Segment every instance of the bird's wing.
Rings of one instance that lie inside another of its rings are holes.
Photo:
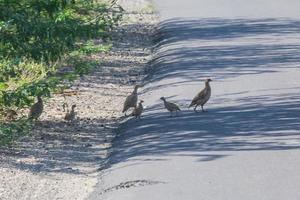
[[[138,108],[139,113],[141,114],[142,113],[144,108],[143,107],[141,104]]]
[[[138,98],[137,94],[134,94],[132,98],[131,103],[132,103],[131,106],[136,106],[137,104]]]
[[[136,106],[132,112],[131,116],[140,116],[143,110],[143,107],[139,105],[137,108]]]
[[[179,106],[174,103],[168,102],[170,106],[171,109],[174,110],[180,110],[180,108],[178,107]]]
[[[29,113],[29,117],[35,117],[39,115],[39,112],[42,112],[42,109],[38,103],[36,103],[33,105],[32,106]],[[41,111],[38,110],[40,110],[41,108]]]
[[[137,113],[137,108],[134,108],[134,109],[131,114],[131,116],[135,116]]]
[[[197,94],[193,99],[190,105],[191,106],[197,103],[197,101],[205,97],[206,95],[206,88],[204,89]]]
[[[125,112],[129,107],[130,103],[132,100],[132,95],[128,95],[130,96],[127,96],[125,102],[124,101],[123,112]]]

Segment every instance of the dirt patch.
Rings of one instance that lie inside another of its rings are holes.
[[[21,139],[10,147],[0,150],[0,199],[6,200],[19,199],[85,199],[94,188],[97,182],[97,176],[101,171],[109,154],[111,144],[121,119],[121,111],[124,99],[132,90],[133,86],[143,79],[148,62],[151,58],[152,36],[157,18],[153,12],[151,4],[145,0],[125,0],[119,2],[126,11],[123,22],[113,35],[113,46],[112,51],[106,54],[95,54],[90,59],[102,61],[99,65],[94,68],[92,73],[77,80],[69,91],[77,91],[65,98],[61,95],[55,95],[45,103],[45,111],[37,124],[31,135]],[[64,113],[63,106],[65,102],[70,106],[76,104],[77,119],[72,123],[63,122]]]

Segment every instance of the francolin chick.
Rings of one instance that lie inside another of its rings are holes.
[[[15,111],[11,109],[10,109],[6,111],[5,114],[5,118],[10,121],[14,120],[17,115],[16,111]]]
[[[43,101],[41,97],[41,95],[40,95],[36,97],[38,98],[37,99],[38,101],[34,104],[32,106],[29,113],[28,118],[32,120],[37,120],[41,115],[43,111]]]
[[[130,108],[135,108],[137,104],[138,96],[137,91],[140,86],[138,85],[136,85],[133,92],[128,96],[127,97],[124,103],[123,110],[122,109],[123,114],[125,111],[125,117],[126,115],[126,111]]]
[[[140,101],[138,105],[139,106],[136,106],[132,113],[132,116],[136,116],[134,117],[140,119],[141,117],[141,113],[142,115],[143,109],[144,109],[142,103],[145,101],[141,100]]]
[[[65,101],[62,105],[63,109],[63,112],[69,112],[68,105]]]
[[[173,103],[166,101],[167,100],[163,97],[159,98],[164,102],[164,105],[167,110],[171,113],[171,117],[173,116],[172,114],[175,110],[176,114],[177,117],[177,111],[181,111],[179,107],[179,106],[174,103]]]
[[[70,112],[67,112],[64,118],[67,122],[71,122],[75,119],[76,115],[75,109],[76,105],[72,105],[71,110]]]
[[[189,108],[193,106],[195,106],[194,109],[195,112],[197,112],[196,108],[199,106],[201,106],[202,112],[204,112],[204,108],[203,108],[207,101],[210,99],[211,95],[211,88],[209,83],[213,80],[210,79],[206,79],[205,82],[205,88],[196,95],[193,99],[190,105],[189,104]]]

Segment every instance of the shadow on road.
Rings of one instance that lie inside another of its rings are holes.
[[[192,81],[205,77],[209,74],[213,74],[218,79],[232,78],[244,74],[259,74],[269,72],[276,72],[283,68],[298,68],[300,60],[300,45],[298,41],[300,30],[300,22],[281,19],[247,20],[231,20],[213,19],[199,20],[173,19],[162,23],[155,39],[156,44],[155,48],[155,56],[150,64],[152,71],[147,80],[152,82],[159,81],[166,78],[176,78],[181,77]],[[298,63],[297,67],[294,63]]]
[[[204,154],[201,152],[214,151],[235,151],[268,150],[279,150],[300,149],[300,121],[299,117],[300,109],[300,95],[288,99],[287,101],[284,97],[277,97],[277,99],[271,99],[267,96],[258,98],[240,99],[243,104],[241,107],[230,107],[210,109],[204,113],[195,113],[191,110],[186,109],[177,117],[169,118],[169,113],[163,112],[157,112],[162,105],[149,108],[149,112],[143,120],[137,122],[133,119],[125,124],[126,134],[120,135],[113,145],[116,147],[111,162],[112,164],[122,162],[128,159],[134,159],[139,156],[166,155],[185,152],[182,156],[199,156],[199,161],[208,161],[221,158],[227,155],[222,154]]]
[[[273,93],[259,96],[243,97],[235,97],[234,101],[238,106],[222,106],[222,102],[230,100],[230,95],[221,97],[215,97],[214,103],[221,106],[209,110],[207,113],[195,113],[191,110],[185,109],[178,117],[170,118],[168,113],[164,112],[160,104],[153,105],[149,108],[141,121],[131,120],[123,125],[124,133],[116,139],[114,153],[111,159],[111,165],[128,160],[140,160],[139,156],[166,155],[171,156],[172,154],[199,157],[199,161],[209,161],[222,158],[230,155],[224,155],[221,151],[283,150],[300,149],[300,95],[298,91],[300,86],[295,85],[295,87]],[[212,75],[221,82],[229,78],[236,77],[247,74],[258,74],[275,72],[290,68],[298,68],[300,64],[300,45],[299,41],[300,29],[300,22],[296,21],[272,19],[258,20],[223,20],[219,19],[193,20],[173,19],[162,23],[160,29],[157,34],[155,51],[156,55],[151,64],[153,72],[146,81],[154,84],[146,88],[144,92],[152,92],[159,88],[170,87],[170,82],[158,82],[163,80],[175,78],[171,85],[178,85],[184,83],[191,83]],[[185,105],[191,100],[186,99]],[[212,154],[206,153],[213,150]]]

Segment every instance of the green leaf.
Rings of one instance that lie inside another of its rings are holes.
[[[5,83],[0,82],[0,90],[6,90],[8,87],[9,86]]]

